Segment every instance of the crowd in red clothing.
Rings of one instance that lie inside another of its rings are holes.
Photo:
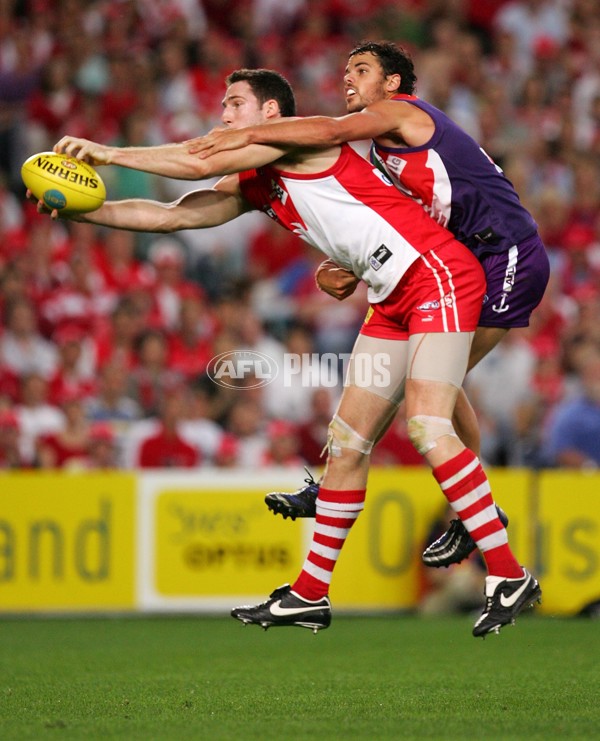
[[[418,77],[418,94],[444,110],[477,139],[506,172],[537,221],[552,260],[552,283],[528,330],[514,333],[468,377],[467,387],[481,419],[485,457],[490,463],[540,465],[545,430],[555,408],[579,390],[582,372],[600,350],[600,108],[600,5],[589,0],[408,0],[392,3],[378,0],[128,0],[16,0],[0,6],[0,467],[167,467],[318,464],[340,386],[308,388],[272,386],[234,390],[215,386],[205,374],[210,359],[222,352],[248,348],[280,360],[284,353],[349,353],[366,306],[364,290],[341,304],[315,289],[313,273],[321,258],[294,237],[256,213],[221,229],[166,237],[105,230],[73,222],[51,222],[25,201],[18,168],[27,155],[50,148],[64,133],[126,145],[156,144],[194,136],[219,124],[224,77],[236,67],[261,66],[281,70],[294,85],[300,114],[344,114],[340,79],[350,49],[364,38],[389,38],[411,49]],[[104,172],[110,197],[175,198],[191,185],[109,167]],[[381,464],[418,462],[399,419],[376,449],[374,461]]]

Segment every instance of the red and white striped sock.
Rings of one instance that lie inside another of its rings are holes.
[[[292,590],[307,600],[317,600],[328,594],[333,571],[341,550],[353,524],[364,507],[366,490],[332,490],[321,487],[316,502],[316,518],[311,547],[299,576],[292,586]]]
[[[479,460],[471,450],[465,449],[455,457],[433,469],[433,474],[450,504],[479,548],[486,563],[489,575],[498,576],[505,578],[520,578],[523,574],[523,570],[510,549],[506,530],[499,518],[491,493],[489,482]]]

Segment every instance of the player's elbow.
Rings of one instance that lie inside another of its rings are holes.
[[[192,208],[182,203],[182,198],[164,206],[160,219],[158,221],[156,231],[163,233],[169,233],[182,230],[203,228],[205,225],[202,216],[202,210]]]
[[[155,214],[152,231],[159,233],[169,233],[188,228],[186,216],[185,212],[178,206],[178,201],[166,204],[163,204],[160,213]]]
[[[209,159],[201,159],[197,156],[193,155],[189,155],[189,160],[186,162],[182,171],[181,179],[192,180],[200,180],[214,177],[219,174]]]

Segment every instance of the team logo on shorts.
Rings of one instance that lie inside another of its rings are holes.
[[[418,306],[417,305],[417,310],[424,311],[434,311],[438,310],[443,306],[447,308],[450,308],[454,306],[454,295],[450,293],[444,295],[442,301],[436,300],[428,301]]]
[[[429,301],[422,304],[417,307],[417,310],[424,311],[429,311],[436,310],[440,309],[441,305],[439,301],[435,300],[436,301]]]
[[[506,302],[508,295],[506,292],[501,295],[500,303],[492,305],[492,310],[497,313],[503,313],[507,311],[511,306]]]

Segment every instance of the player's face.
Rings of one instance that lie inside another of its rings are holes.
[[[355,112],[360,111],[370,104],[386,98],[385,81],[383,70],[376,56],[371,53],[357,54],[351,57],[346,68],[344,78],[344,90],[348,112]]]
[[[234,83],[227,88],[226,94],[222,102],[223,110],[221,120],[227,127],[235,129],[260,124],[266,122],[266,117],[263,108],[254,94],[248,82],[244,81],[240,81]]]

